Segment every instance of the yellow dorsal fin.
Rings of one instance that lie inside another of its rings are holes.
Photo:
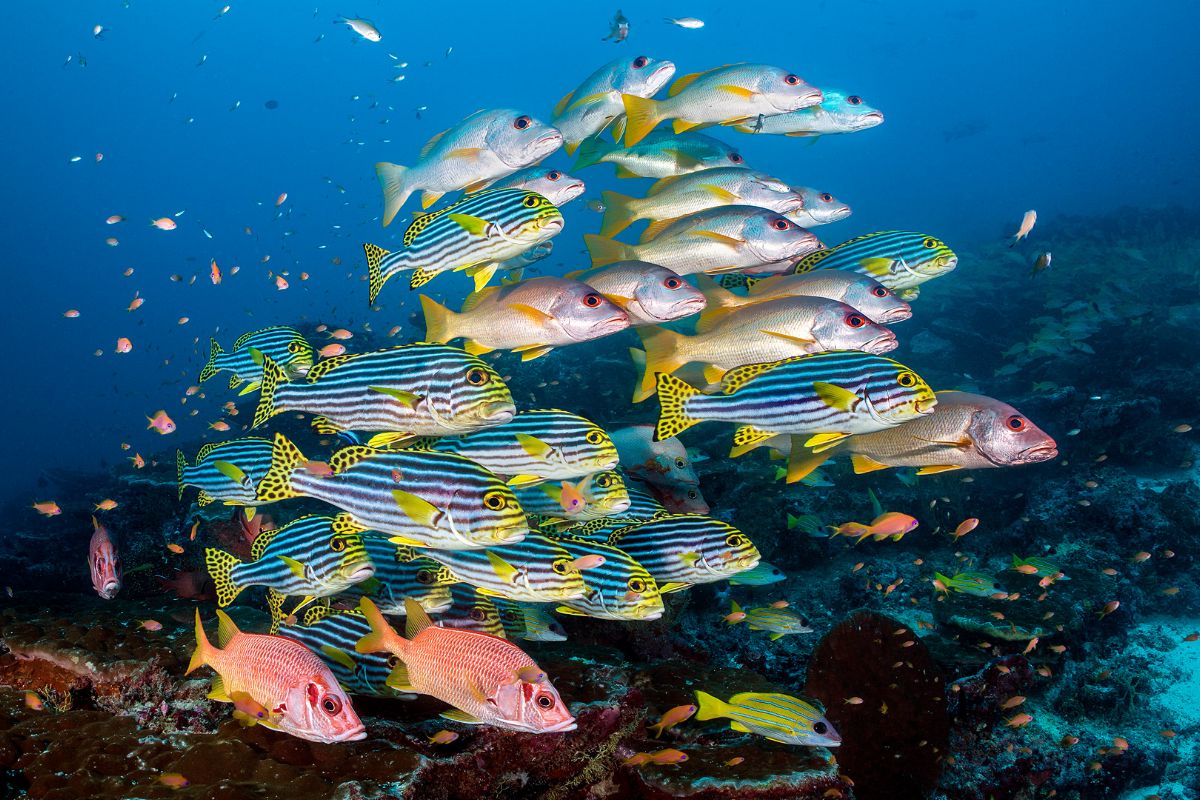
[[[421,149],[419,154],[421,158],[425,158],[436,145],[441,138],[447,133],[449,129],[446,129],[432,136]]]
[[[721,66],[699,72],[687,74],[676,79],[668,91],[668,97],[673,97],[677,95],[702,76],[723,68],[725,66]]]
[[[562,97],[554,107],[552,113],[553,117],[559,117],[564,113],[574,94],[574,89]]]
[[[469,295],[464,302],[459,313],[466,313],[474,309],[483,301],[499,290],[499,287],[485,287]]]
[[[644,243],[656,237],[679,218],[678,217],[652,221],[642,234],[639,243]]]

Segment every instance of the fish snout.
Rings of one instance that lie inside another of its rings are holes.
[[[895,334],[889,330],[885,330],[866,344],[864,350],[871,354],[878,355],[895,350],[898,346],[898,340]]]
[[[1036,444],[1020,452],[1017,456],[1016,461],[1020,463],[1037,463],[1050,460],[1058,456],[1058,452],[1056,443],[1053,439]]]
[[[879,324],[889,324],[906,320],[912,317],[911,307],[906,304],[890,309],[880,315]]]
[[[369,579],[373,577],[375,573],[375,565],[368,561],[366,562],[361,562],[351,565],[346,574],[346,579],[352,583],[358,583]]]

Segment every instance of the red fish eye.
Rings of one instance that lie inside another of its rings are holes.
[[[555,705],[553,697],[548,694],[542,694],[536,699],[539,706],[545,709],[550,709]]]
[[[666,288],[674,290],[680,288],[682,285],[682,281],[680,278],[672,276],[665,279],[663,284]]]
[[[327,695],[322,702],[322,707],[327,714],[336,715],[341,711],[342,707],[341,700],[332,695]]]
[[[833,201],[833,196],[828,193],[823,193],[819,195],[819,199],[823,202],[828,203]]]
[[[728,157],[731,162],[735,164],[740,164],[744,162],[744,158],[740,154],[736,152],[731,152]]]
[[[857,314],[848,314],[845,319],[847,325],[852,328],[861,328],[866,324],[866,320],[861,316]]]
[[[546,174],[547,180],[554,181],[558,181],[562,177],[562,173],[557,170],[552,170]]]
[[[852,105],[858,105],[863,103],[862,99],[858,96],[852,96],[847,97],[847,102]]]
[[[797,86],[802,82],[800,78],[793,74],[789,74],[784,77],[784,82],[788,85],[793,86]]]
[[[877,297],[886,297],[889,293],[886,287],[881,285],[876,287],[872,290],[872,294]]]
[[[584,296],[583,301],[584,305],[590,308],[595,308],[600,306],[602,302],[602,298],[598,294],[590,293]]]
[[[1013,431],[1019,431],[1024,430],[1026,426],[1026,422],[1021,416],[1013,415],[1006,420],[1006,424],[1009,429]]]
[[[532,125],[532,120],[528,115],[523,115],[515,119],[512,126],[518,130],[524,130]]]
[[[649,59],[644,56],[637,56],[632,63],[633,69],[640,69],[644,67],[649,63]]]
[[[781,217],[775,219],[772,223],[772,227],[780,231],[784,231],[789,229],[792,227],[791,222]]]

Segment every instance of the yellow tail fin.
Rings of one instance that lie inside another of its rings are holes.
[[[388,226],[405,203],[411,193],[412,189],[405,186],[406,167],[386,162],[378,162],[375,166],[377,177],[380,183],[384,197],[384,212],[382,222],[384,227]]]
[[[195,610],[195,631],[196,645],[185,674],[189,674],[200,667],[211,663],[211,657],[215,651],[207,637],[201,619],[199,609]]]
[[[448,308],[438,303],[422,293],[420,300],[425,319],[426,329],[424,341],[439,343],[448,342],[457,337],[451,329],[451,322],[457,315]]]
[[[602,201],[605,208],[599,236],[612,237],[618,234],[639,219],[637,212],[634,207],[639,199],[612,191],[601,191]]]
[[[259,402],[256,408],[251,428],[258,427],[282,410],[275,407],[275,395],[279,385],[288,381],[283,369],[269,357],[264,357],[263,366],[263,374]]]
[[[255,499],[260,503],[267,503],[299,496],[298,492],[294,489],[291,482],[293,471],[307,461],[296,445],[280,433],[275,433],[270,466],[258,486]]]
[[[700,394],[699,390],[668,373],[658,373],[656,377],[658,399],[660,404],[660,413],[655,432],[654,441],[661,441],[677,435],[701,421],[688,415],[686,408],[689,399]]]
[[[688,338],[684,335],[660,326],[637,327],[636,331],[641,338],[646,353],[641,381],[634,395],[634,402],[640,402],[655,394],[656,373],[673,373],[686,363],[686,357],[680,355],[680,345]]]
[[[701,721],[725,717],[728,706],[725,702],[702,691],[696,690],[695,694],[697,701],[698,708],[694,719]]]
[[[630,147],[642,140],[660,121],[658,102],[654,100],[626,94],[622,94],[622,100],[626,113],[625,146]]]
[[[637,259],[636,248],[609,238],[592,234],[584,234],[585,243],[594,267],[602,266],[620,261]]]
[[[370,243],[364,243],[363,247],[367,260],[368,271],[369,303],[373,303],[388,278],[382,272],[381,265],[383,258],[390,253],[383,248]]]
[[[233,568],[242,564],[240,559],[228,552],[215,548],[206,548],[205,555],[206,568],[216,590],[218,604],[221,608],[228,606],[244,588],[232,579],[232,572]]]
[[[198,382],[202,383],[214,376],[221,369],[217,364],[217,359],[225,353],[218,342],[214,339],[210,339],[210,353],[208,358],[198,377]]]

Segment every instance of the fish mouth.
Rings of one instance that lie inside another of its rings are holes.
[[[880,315],[879,324],[889,324],[906,320],[912,317],[911,307],[907,305],[890,309]]]
[[[575,730],[577,727],[576,719],[572,716],[562,721],[546,727],[541,728],[541,732],[549,733],[558,732],[566,732]]]
[[[349,570],[344,577],[351,583],[358,583],[370,579],[375,573],[375,566],[368,562],[356,566]]]
[[[642,311],[645,317],[659,323],[675,321],[702,311],[708,306],[706,299],[701,297],[683,299],[671,304],[663,316],[653,313],[642,303]]]
[[[884,122],[884,116],[882,112],[878,111],[872,111],[860,116],[855,123],[855,130],[859,130],[876,126]]]
[[[1058,450],[1055,442],[1051,441],[1038,444],[1030,447],[1020,452],[1015,459],[1016,463],[1028,464],[1029,463],[1038,463],[1050,460],[1058,456]]]
[[[107,600],[113,599],[118,593],[120,589],[120,583],[113,581],[109,581],[104,584],[98,593],[101,598]]]
[[[646,82],[648,87],[655,87],[655,92],[650,94],[655,94],[672,77],[676,70],[676,66],[673,62],[664,60],[652,72]],[[656,83],[665,72],[667,74],[661,78],[662,83]]]
[[[541,233],[549,232],[552,237],[564,227],[564,221],[560,214],[555,216],[540,218],[535,223],[535,228]]]
[[[330,736],[319,737],[317,740],[323,743],[336,743],[348,741],[357,741],[367,738],[367,733],[364,725],[360,723],[355,727],[343,732]]]
[[[484,409],[479,418],[482,421],[497,424],[504,424],[509,422],[515,417],[515,407],[509,403],[497,403]]]
[[[940,256],[930,263],[930,271],[935,274],[939,274],[951,271],[955,269],[959,260],[956,255],[951,255],[947,256]]]
[[[615,314],[596,324],[589,331],[589,339],[599,338],[605,336],[624,330],[630,326],[630,319],[628,315],[621,311],[619,314]]]
[[[844,205],[829,212],[826,216],[828,222],[832,222],[847,218],[851,215],[852,210],[848,205]]]
[[[892,351],[898,347],[898,340],[894,333],[890,331],[886,331],[867,343],[864,348],[865,352],[877,355]]]
[[[784,109],[784,112],[801,110],[807,108],[818,105],[823,102],[824,98],[823,92],[818,88],[810,86],[801,93],[789,98],[788,108]]]
[[[914,409],[918,415],[922,415],[932,413],[937,403],[936,397],[931,396],[929,397],[920,397],[915,400],[913,404]]]

